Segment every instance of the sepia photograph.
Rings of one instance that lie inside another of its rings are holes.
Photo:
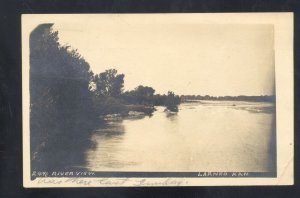
[[[24,187],[85,187],[108,186],[179,186],[222,185],[287,185],[293,182],[293,15],[288,13],[227,14],[27,14],[22,16],[23,136]]]

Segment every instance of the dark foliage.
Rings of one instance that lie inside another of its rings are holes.
[[[180,104],[180,100],[179,96],[176,96],[173,92],[169,91],[165,101],[165,105],[167,109],[171,111],[176,112],[178,111],[178,105]]]
[[[52,24],[42,24],[32,31],[30,38],[30,115],[31,153],[32,167],[36,170],[46,170],[51,168],[68,169],[84,164],[83,152],[91,143],[89,140],[91,133],[98,124],[103,124],[101,118],[109,114],[118,114],[123,116],[127,115],[131,111],[136,111],[151,115],[155,109],[153,105],[164,105],[171,111],[177,111],[177,106],[180,98],[170,91],[168,95],[154,95],[155,91],[153,88],[145,86],[138,86],[135,90],[123,93],[124,81],[124,74],[120,74],[114,69],[110,69],[94,76],[90,70],[90,66],[78,52],[69,46],[64,46],[60,45],[57,31],[53,31]]]
[[[154,101],[154,95],[155,91],[152,87],[144,86],[141,85],[137,87],[134,90],[125,92],[123,96],[124,99],[130,104],[137,104],[148,105],[152,105],[153,107]]]
[[[100,75],[95,75],[93,82],[95,83],[96,87],[96,88],[95,92],[97,96],[108,97],[119,97],[123,91],[124,83],[124,74],[117,74],[117,70],[115,69],[109,69],[104,72],[99,74]]]
[[[132,104],[138,104],[150,106],[166,106],[167,109],[171,111],[178,111],[177,107],[180,103],[180,97],[174,94],[174,93],[170,91],[169,90],[168,95],[164,95],[156,94],[154,96],[155,91],[152,87],[144,86],[140,85],[133,90],[132,91],[128,91],[123,94],[123,98],[127,103]]]
[[[76,153],[76,145],[86,145],[86,139],[80,136],[81,130],[86,130],[89,126],[88,120],[91,120],[94,116],[92,105],[92,94],[89,90],[89,85],[93,74],[89,69],[89,65],[76,51],[67,46],[61,46],[58,41],[58,32],[52,31],[52,24],[42,24],[32,31],[30,38],[30,111],[31,153],[32,165],[37,168],[55,167],[59,165],[59,160],[52,162],[51,158],[54,156],[59,159],[65,159],[60,162],[67,161],[68,158],[80,159],[80,157],[75,157]]]
[[[120,116],[127,116],[130,111],[142,112],[147,115],[151,115],[155,109],[154,106],[165,106],[167,111],[178,112],[178,105],[182,102],[187,102],[193,100],[221,100],[242,101],[275,102],[275,96],[223,96],[221,97],[193,95],[183,95],[180,97],[170,91],[165,95],[155,94],[155,89],[151,87],[141,85],[130,91],[123,92],[125,74],[118,74],[117,69],[109,69],[101,73],[94,76],[90,69],[89,65],[80,54],[69,46],[63,46],[59,44],[58,32],[52,30],[52,24],[42,24],[32,31],[30,38],[30,112],[31,154],[32,166],[36,169],[61,168],[70,168],[84,164],[83,152],[91,143],[88,138],[97,124],[103,124],[101,119],[109,114],[116,114]]]

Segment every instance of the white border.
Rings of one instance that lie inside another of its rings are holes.
[[[151,20],[161,23],[169,20],[181,23],[222,24],[274,24],[275,54],[276,89],[277,145],[277,178],[205,178],[201,177],[197,178],[171,178],[181,183],[182,186],[218,186],[247,185],[292,185],[294,181],[293,175],[294,163],[294,137],[293,133],[294,129],[294,97],[293,92],[294,88],[293,79],[293,13],[236,13],[214,14],[207,13],[203,14],[28,14],[22,15],[22,91],[23,113],[23,183],[24,187],[90,187],[109,186],[113,187],[120,186],[136,186],[137,178],[129,178],[130,180],[122,184],[113,184],[118,181],[118,178],[110,178],[111,184],[100,184],[97,178],[80,178],[81,182],[77,180],[70,181],[68,178],[46,178],[49,183],[45,183],[37,179],[33,181],[30,180],[30,154],[29,150],[30,146],[29,137],[30,137],[29,124],[29,39],[30,32],[39,24],[44,23],[52,23],[56,21],[71,21],[92,19],[99,20],[103,17],[113,17],[119,15],[124,15],[132,20],[141,20],[144,24]],[[175,184],[165,183],[160,183],[166,181],[166,178],[144,178],[153,186],[172,186]]]

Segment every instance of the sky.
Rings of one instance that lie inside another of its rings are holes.
[[[138,20],[118,15],[117,17],[103,17],[99,20],[79,20],[66,23],[54,23],[54,29],[59,32],[60,43],[70,45],[80,53],[90,65],[92,71],[96,74],[111,68],[117,69],[119,73],[125,74],[125,81],[124,86],[125,90],[130,90],[140,85],[153,87],[157,93],[163,94],[170,90],[178,94],[205,95],[222,96],[229,95],[233,96],[240,95],[274,95],[274,77],[275,73],[274,58],[274,25],[260,24],[218,24],[186,23],[174,20],[160,20],[156,16]]]

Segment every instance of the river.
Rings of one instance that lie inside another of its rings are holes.
[[[86,163],[85,168],[92,171],[114,171],[165,172],[173,171],[184,172],[212,171],[217,172],[228,171],[261,172],[266,172],[273,171],[275,164],[275,126],[274,107],[272,103],[246,102],[220,101],[197,101],[180,104],[178,113],[172,114],[164,111],[165,107],[156,107],[156,110],[151,117],[147,116],[135,118],[128,118],[108,121],[106,125],[96,130],[91,138],[95,146],[86,152]]]

